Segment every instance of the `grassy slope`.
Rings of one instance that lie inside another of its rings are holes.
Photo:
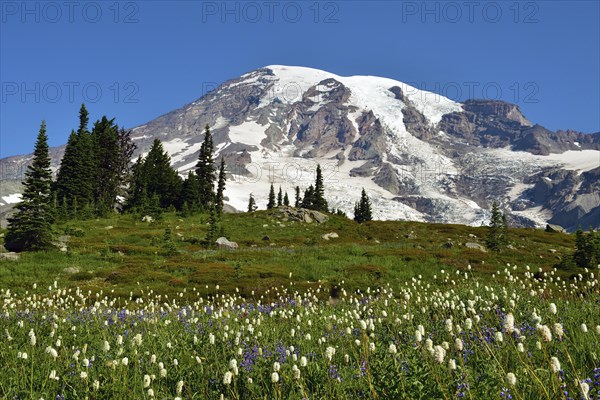
[[[340,216],[332,216],[325,224],[310,224],[278,220],[276,212],[259,211],[251,214],[225,214],[222,223],[227,237],[241,246],[237,251],[215,249],[206,250],[197,242],[205,237],[208,217],[204,215],[183,218],[175,214],[165,214],[161,220],[151,224],[139,221],[128,215],[96,220],[70,222],[57,228],[57,235],[64,234],[65,228],[78,227],[86,233],[81,237],[71,236],[67,254],[58,251],[25,254],[16,262],[2,262],[0,269],[0,287],[19,291],[30,288],[33,283],[49,284],[56,280],[62,285],[126,296],[147,287],[159,293],[175,294],[185,287],[197,287],[202,293],[213,294],[219,284],[220,292],[233,292],[237,287],[244,296],[263,294],[271,287],[290,283],[289,273],[297,289],[315,286],[315,281],[321,280],[328,288],[344,280],[344,288],[351,289],[382,286],[387,283],[396,286],[419,275],[426,279],[444,268],[452,271],[465,270],[470,263],[475,273],[491,279],[494,271],[507,263],[549,270],[558,262],[558,258],[570,253],[574,243],[573,236],[530,229],[511,229],[511,240],[514,247],[497,255],[464,248],[458,243],[471,242],[483,243],[487,228],[455,225],[392,221],[374,221],[361,225]],[[170,255],[165,249],[163,235],[168,225],[178,254]],[[339,238],[325,241],[320,236],[329,232],[338,232]],[[558,271],[559,275],[567,277],[576,271]],[[456,245],[451,248],[442,247],[449,239]],[[79,273],[65,272],[68,267],[76,268]],[[267,234],[270,240],[262,240]],[[412,232],[413,238],[405,237]]]

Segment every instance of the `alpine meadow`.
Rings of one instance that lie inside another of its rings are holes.
[[[431,400],[435,399],[600,400],[600,10],[600,3],[585,1],[477,2],[203,1],[52,2],[7,0],[0,3],[0,390],[0,399],[63,400],[145,399],[248,400]]]

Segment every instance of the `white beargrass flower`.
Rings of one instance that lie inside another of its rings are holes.
[[[397,349],[396,345],[392,343],[391,345],[390,343],[389,349],[389,353],[393,355],[396,354],[397,354]]]
[[[83,371],[81,371],[80,374],[80,378],[85,380],[85,378],[86,380],[88,376],[87,372]]]
[[[454,359],[450,359],[448,365],[449,369],[452,370],[456,370],[457,366],[456,365],[456,361]]]
[[[420,330],[416,330],[415,333],[415,338],[416,342],[421,342],[422,340],[422,334]]]
[[[94,380],[93,385],[92,383],[92,387],[94,391],[98,391],[100,386],[100,382],[98,380]]]
[[[165,368],[161,368],[159,374],[161,378],[166,378],[167,374],[167,370]]]
[[[433,349],[433,353],[435,361],[440,364],[443,362],[446,354],[446,350],[441,346],[440,345],[436,345]]]
[[[459,338],[457,337],[455,340],[455,346],[457,350],[459,352],[463,350],[464,346],[463,341]]]
[[[582,395],[585,400],[589,400],[589,395],[590,387],[588,383],[583,381],[580,382],[580,386],[582,393]]]
[[[103,345],[103,349],[105,353],[106,352],[110,351],[110,347],[111,349],[109,342],[105,340]]]
[[[425,342],[425,346],[428,351],[433,351],[433,342],[429,337]]]
[[[452,319],[446,319],[445,324],[445,329],[448,333],[452,333],[453,329],[453,326]]]
[[[555,303],[550,303],[549,308],[549,312],[552,314],[557,314],[557,308]]]
[[[299,380],[301,375],[300,370],[297,366],[297,365],[294,364],[292,368],[293,373],[293,377],[295,380]]]
[[[149,375],[145,374],[143,378],[143,388],[147,388],[149,387],[151,383],[151,379]]]
[[[279,374],[277,372],[273,372],[271,375],[271,380],[274,384],[275,383],[279,382]]]
[[[546,342],[550,342],[552,339],[552,334],[550,330],[547,325],[538,325],[538,331],[539,331],[541,335],[543,340]]]
[[[127,366],[129,361],[128,357],[123,357],[121,361],[122,365]]]
[[[600,335],[600,325],[597,325],[595,329],[597,334]]]
[[[525,351],[523,343],[518,343],[517,346],[517,350],[522,353]]]
[[[273,371],[278,372],[280,371],[281,366],[279,362],[274,362],[273,367]]]
[[[325,355],[328,360],[329,361],[331,362],[334,355],[335,355],[335,351],[336,351],[334,347],[329,346],[329,347],[326,348]],[[278,371],[277,369],[276,371]]]
[[[464,326],[465,324],[465,329],[467,330],[471,330],[472,328],[473,321],[469,318],[466,318],[465,322]]]
[[[510,313],[506,315],[504,323],[504,330],[509,334],[511,334],[515,329],[514,325],[515,321],[514,317],[512,313]]]
[[[31,329],[29,333],[31,347],[35,347],[37,341],[36,338],[35,333],[33,329]]]
[[[181,395],[183,389],[184,383],[184,381],[183,380],[179,380],[176,386],[176,391],[177,395]]]
[[[498,342],[503,342],[503,336],[501,331],[497,331],[495,334],[495,341]]]
[[[231,384],[233,375],[231,371],[226,371],[223,378],[223,384],[228,385],[230,385]]]
[[[49,346],[48,346],[45,351],[49,354],[55,359],[56,359],[58,355],[57,351],[53,348]]]
[[[557,357],[552,357],[551,360],[551,368],[552,372],[557,373],[561,370],[561,366],[559,361]]]
[[[209,336],[209,343],[212,345],[214,345],[215,341],[215,337],[214,334],[210,333]]]
[[[563,325],[560,323],[555,323],[554,326],[554,332],[559,339],[562,339],[564,332]]]
[[[302,356],[300,360],[300,366],[302,367],[306,367],[307,365],[307,358],[304,356]]]
[[[516,377],[514,373],[510,372],[508,373],[507,374],[506,379],[507,383],[511,386],[515,386],[516,384]]]
[[[583,333],[587,333],[588,331],[587,325],[584,323],[582,323],[580,327],[580,328]]]
[[[152,388],[149,388],[147,392],[149,398],[150,396],[151,398],[154,397],[154,392]]]
[[[56,374],[56,370],[51,370],[51,372],[49,376],[49,379],[56,380],[57,380],[58,382],[59,378]]]

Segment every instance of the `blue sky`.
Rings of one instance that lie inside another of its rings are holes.
[[[600,131],[600,6],[598,1],[442,1],[252,1],[248,2],[196,1],[16,1],[0,0],[0,84],[0,157],[31,152],[41,119],[46,119],[51,145],[63,145],[71,129],[76,128],[79,105],[85,102],[94,120],[106,114],[125,127],[134,127],[196,99],[215,85],[254,69],[271,64],[298,65],[322,69],[341,75],[374,75],[392,78],[460,100],[468,98],[497,98],[518,104],[529,119],[554,130],[569,128],[590,133]]]

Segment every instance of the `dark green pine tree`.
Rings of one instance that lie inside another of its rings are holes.
[[[507,237],[505,236],[507,231],[506,220],[499,208],[499,205],[494,201],[492,205],[491,215],[491,219],[486,239],[486,247],[491,250],[497,252],[501,250],[507,243]]]
[[[276,198],[273,184],[271,184],[270,189],[267,206],[267,210],[270,210],[274,208],[276,203]]]
[[[252,193],[249,196],[249,198],[247,212],[252,212],[256,211],[257,208],[255,200]]]
[[[372,220],[372,212],[370,200],[364,188],[363,187],[361,195],[360,201],[355,204],[354,211],[354,220],[359,223],[361,223]]]
[[[53,185],[53,191],[58,201],[62,202],[63,198],[68,204],[72,204],[73,200],[78,196],[78,165],[80,161],[81,154],[79,153],[78,136],[75,131],[71,131],[61,161],[56,180]]]
[[[283,202],[283,203],[285,206],[289,206],[290,204],[289,196],[288,195],[287,190],[284,195]]]
[[[95,165],[94,178],[95,182],[94,189],[94,196],[96,211],[98,215],[105,215],[113,210],[121,183],[119,171],[120,164],[119,155],[120,151],[119,147],[118,128],[114,123],[114,119],[109,119],[104,115],[101,120],[96,121],[91,134],[95,159]]]
[[[148,198],[147,193],[147,180],[144,171],[144,159],[140,154],[132,169],[132,174],[124,208],[125,211],[143,212],[143,208],[147,205]]]
[[[215,207],[213,203],[209,203],[209,227],[205,239],[207,246],[213,246],[217,238],[217,219]]]
[[[224,194],[226,183],[225,162],[223,157],[221,157],[220,167],[219,172],[217,186],[217,190],[215,200],[216,211],[218,216],[222,215],[224,204]]]
[[[32,164],[28,167],[23,184],[24,188],[21,200],[15,207],[17,211],[14,216],[8,219],[8,229],[5,239],[5,246],[7,250],[15,252],[44,249],[51,246],[52,204],[51,189],[52,177],[48,147],[45,121],[42,121],[35,146]]]
[[[305,190],[301,205],[302,208],[313,209],[315,204],[315,191],[313,185],[311,185]]]
[[[576,249],[573,255],[573,260],[578,267],[583,268],[588,268],[592,267],[592,262],[594,253],[593,248],[593,232],[587,234],[579,227],[575,234],[575,245]]]
[[[328,204],[324,196],[324,185],[323,181],[322,172],[320,165],[318,163],[316,171],[316,177],[314,191],[314,197],[313,208],[316,210],[326,212],[328,211]]]
[[[200,183],[200,196],[199,201],[200,207],[204,210],[208,210],[215,200],[215,196],[214,189],[216,176],[215,175],[215,168],[213,160],[213,154],[214,152],[212,136],[208,124],[205,127],[205,137],[200,149],[199,159],[196,168],[196,174]]]
[[[180,197],[182,185],[182,180],[176,171],[171,166],[171,160],[169,155],[164,149],[160,140],[155,138],[148,154],[145,159],[142,171],[146,184],[147,193],[149,197],[158,196],[160,205],[163,209],[180,206]]]
[[[300,188],[301,187],[297,186],[295,188],[295,200],[294,207],[297,208],[301,206],[301,200],[302,200],[300,196]]]
[[[277,197],[277,206],[279,207],[283,205],[283,195],[282,190],[280,185]]]
[[[181,197],[182,204],[187,204],[188,211],[191,212],[197,211],[199,209],[200,187],[200,182],[196,174],[192,170],[188,175],[188,177],[184,180],[182,188]]]

